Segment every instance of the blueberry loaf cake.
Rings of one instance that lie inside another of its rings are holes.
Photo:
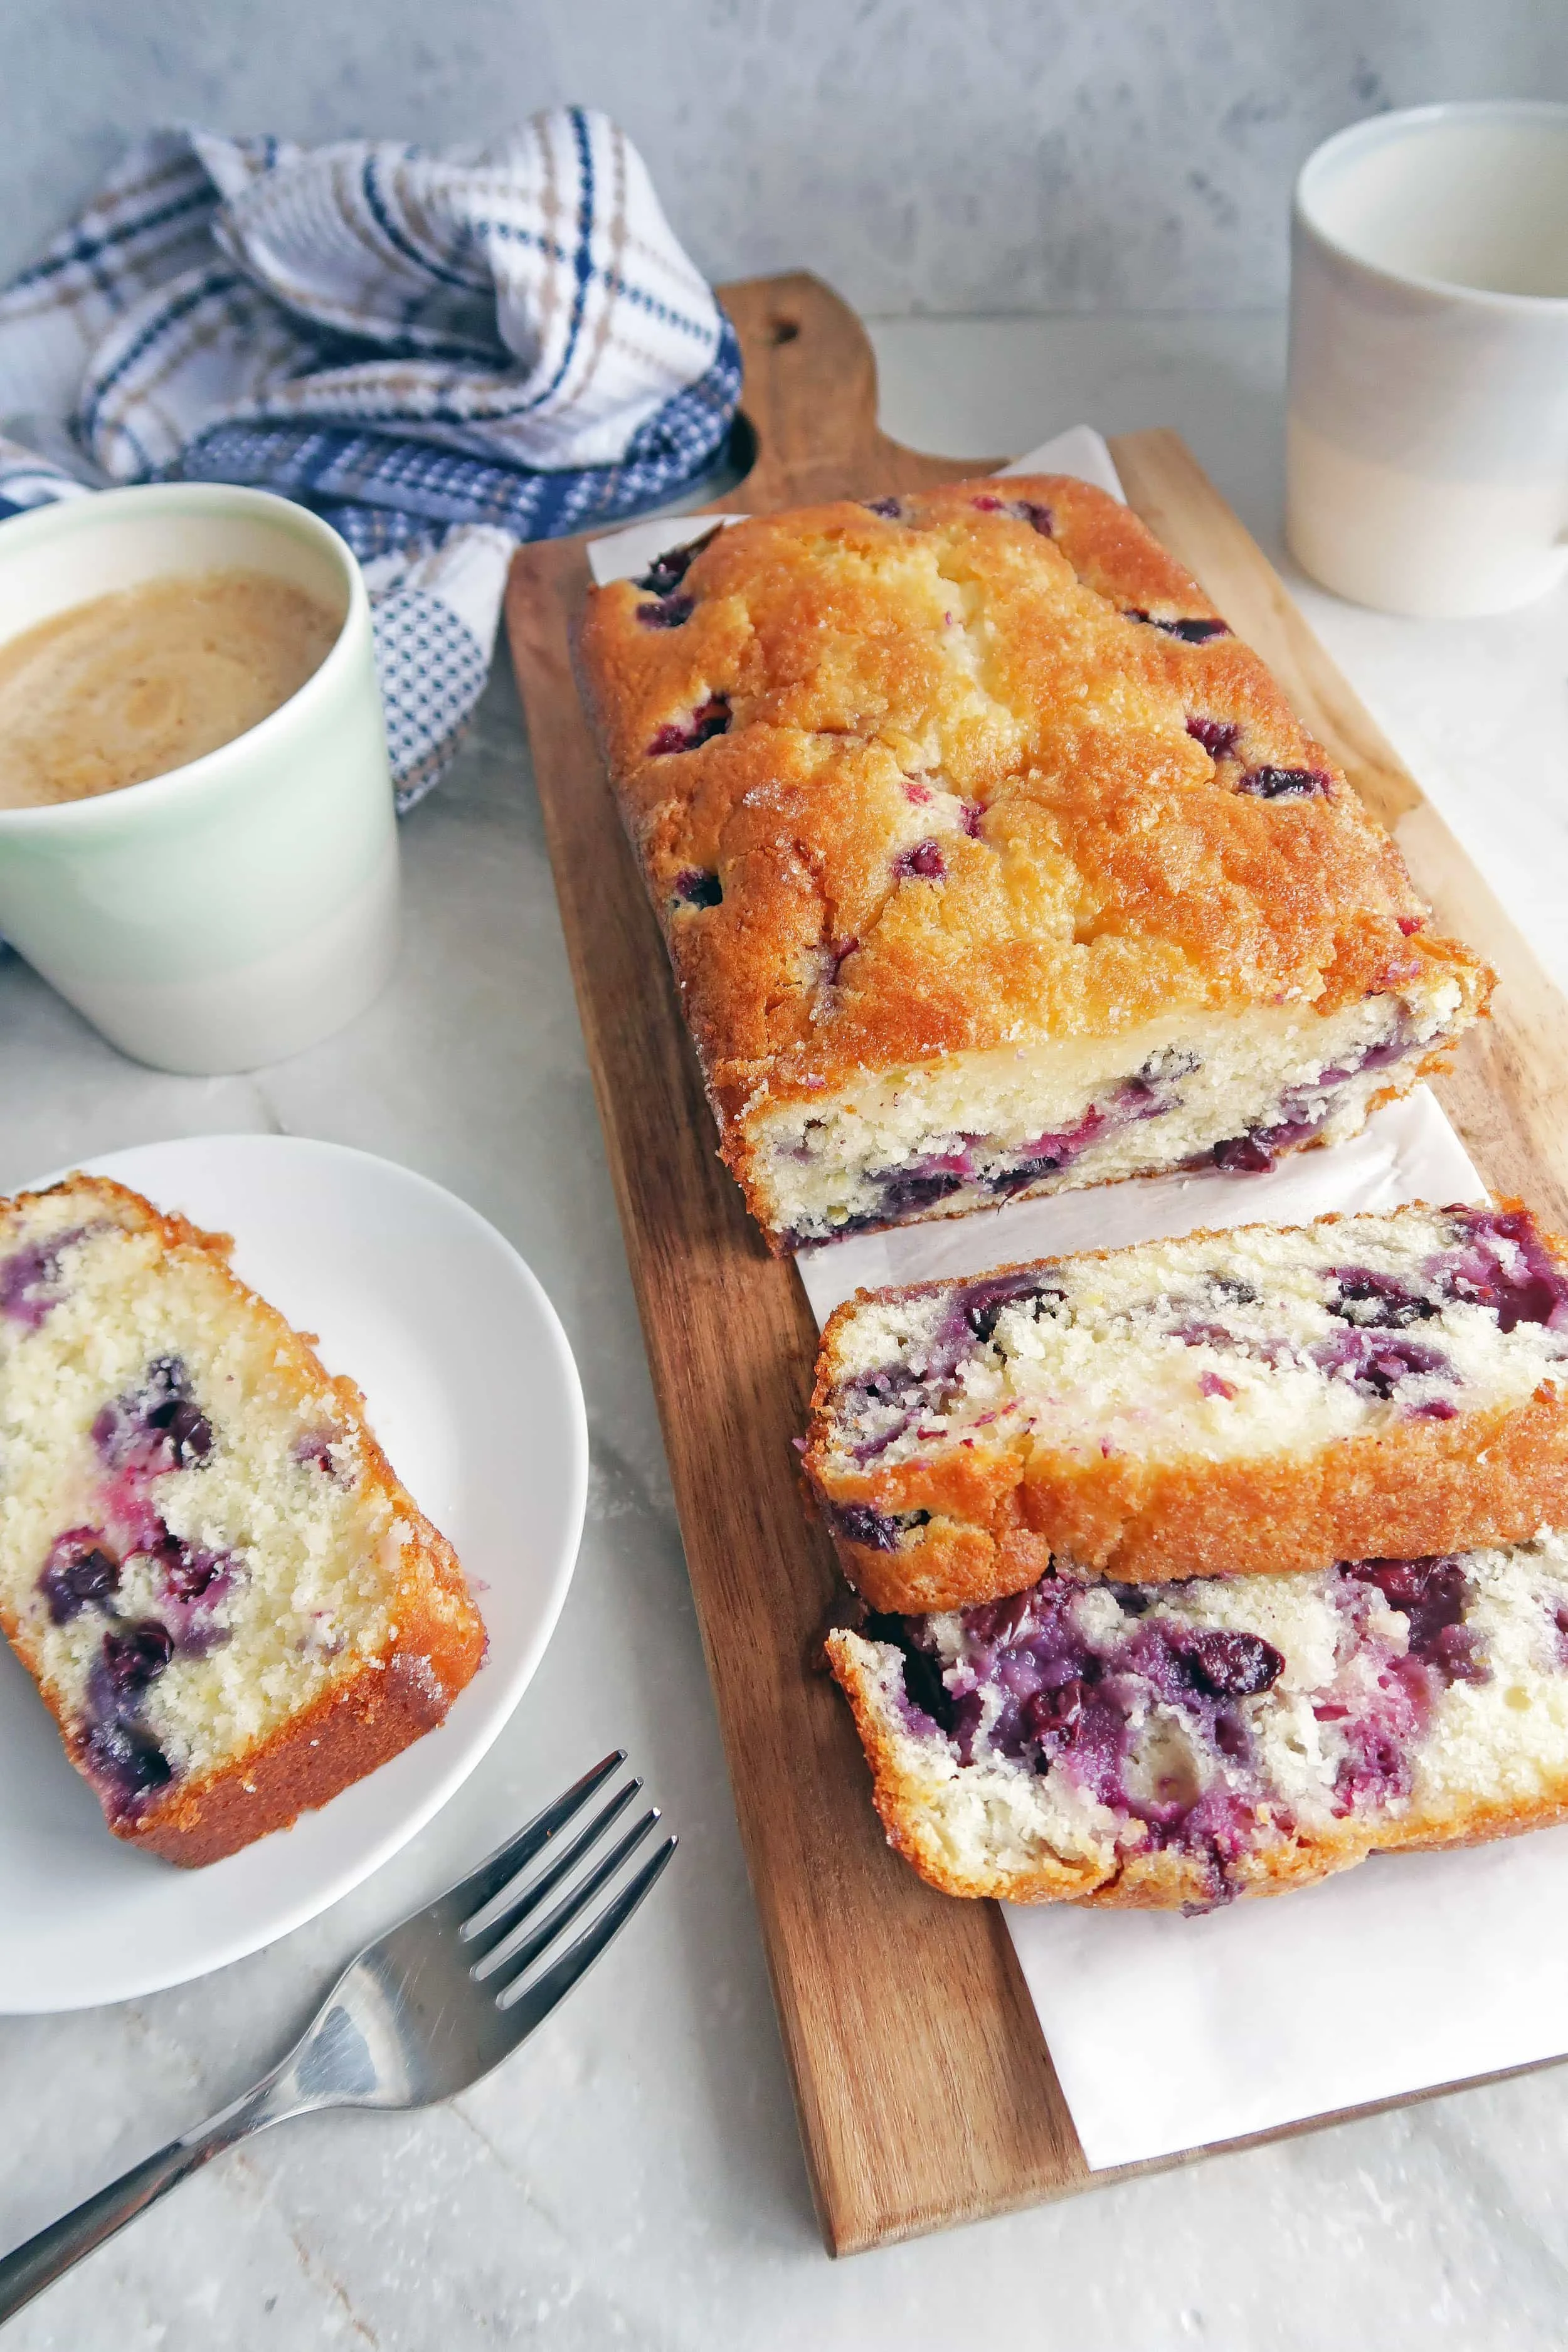
[[[1051,1567],[1134,1580],[1308,1570],[1376,1553],[1424,1554],[1528,1538],[1544,1524],[1568,1526],[1568,1244],[1543,1234],[1519,1203],[1330,1216],[1304,1229],[1256,1225],[1016,1267],[980,1278],[858,1295],[825,1327],[805,1470],[850,1581],[875,1608],[904,1612],[950,1609],[1024,1590]]]
[[[1310,1882],[1382,1851],[1470,1843],[1541,1826],[1568,1815],[1568,1537],[1545,1533],[1527,1543],[1435,1558],[1373,1559],[1306,1575],[1202,1580],[1159,1588],[1045,1579],[1025,1593],[955,1613],[871,1619],[827,1637],[828,1662],[853,1706],[889,1840],[934,1887],[959,1895],[1190,1910]]]
[[[93,1786],[115,1833],[184,1865],[210,1863],[321,1803],[436,1725],[481,1662],[486,1638],[451,1548],[417,1510],[374,1442],[354,1384],[328,1377],[305,1340],[228,1270],[227,1244],[110,1181],[78,1176],[47,1192],[0,1203],[0,1622],[58,1720],[72,1760]]]
[[[1199,1164],[1262,1170],[1282,1150],[1354,1133],[1378,1101],[1405,1091],[1484,1007],[1491,977],[1460,944],[1433,935],[1395,848],[1195,583],[1116,499],[1077,480],[1053,477],[972,481],[927,493],[744,520],[662,558],[644,578],[594,591],[580,635],[579,658],[623,814],[662,927],[730,1166],[775,1250],[1037,1192]]]

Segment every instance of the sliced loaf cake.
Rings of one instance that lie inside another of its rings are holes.
[[[78,1176],[47,1192],[0,1203],[0,1622],[58,1722],[71,1759],[94,1787],[114,1833],[184,1864],[208,1864],[321,1804],[439,1722],[484,1655],[485,1633],[451,1548],[420,1513],[376,1444],[353,1383],[329,1378],[305,1339],[236,1278],[226,1261],[229,1244],[108,1181]]]
[[[1047,1578],[1026,1593],[963,1612],[915,1618],[875,1617],[828,1636],[827,1657],[854,1709],[888,1839],[931,1885],[952,1895],[1196,1910],[1310,1882],[1385,1850],[1470,1843],[1531,1829],[1568,1816],[1568,1536],[1551,1534],[1521,1545],[1433,1559],[1370,1560],[1315,1574],[1201,1580],[1158,1589]]]
[[[1010,1268],[981,1279],[858,1295],[825,1328],[805,1469],[851,1582],[878,1609],[906,1612],[958,1607],[1024,1590],[1051,1565],[1134,1580],[1321,1569],[1345,1558],[1423,1555],[1527,1538],[1544,1524],[1568,1525],[1568,1251],[1516,1203],[1331,1216],[1302,1229],[1256,1225]]]
[[[1396,849],[1262,663],[1131,510],[1090,484],[1050,476],[952,483],[912,494],[750,518],[669,551],[642,578],[591,593],[577,648],[620,808],[665,938],[730,1167],[773,1249],[1188,1165],[1260,1171],[1281,1153],[1356,1134],[1377,1104],[1405,1092],[1485,1010],[1492,977],[1460,943],[1434,932]]]

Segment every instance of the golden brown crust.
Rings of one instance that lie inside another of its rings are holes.
[[[1081,1906],[1170,1910],[1207,1907],[1215,1898],[1214,1880],[1198,1859],[1170,1850],[1103,1854],[1074,1863],[1047,1854],[1016,1868],[960,1866],[932,1827],[929,1786],[911,1767],[877,1684],[872,1646],[853,1633],[835,1632],[824,1645],[832,1670],[849,1702],[873,1779],[873,1799],[889,1844],[937,1891],[962,1898],[992,1898],[1023,1905],[1066,1901]],[[1314,1883],[1379,1853],[1468,1846],[1528,1832],[1568,1819],[1568,1775],[1549,1797],[1505,1804],[1479,1798],[1442,1814],[1417,1812],[1375,1824],[1347,1819],[1332,1828],[1277,1832],[1257,1850],[1241,1857],[1227,1872],[1227,1891],[1241,1898],[1270,1895]]]
[[[846,1579],[879,1612],[914,1614],[978,1604],[1028,1589],[1054,1561],[1061,1570],[1149,1584],[1194,1577],[1321,1570],[1343,1559],[1421,1557],[1528,1539],[1542,1526],[1568,1524],[1568,1391],[1544,1381],[1522,1405],[1464,1412],[1448,1421],[1399,1416],[1379,1431],[1335,1440],[1311,1453],[1225,1461],[1205,1456],[1142,1463],[1126,1453],[1086,1458],[1055,1450],[1041,1432],[1010,1444],[976,1439],[972,1448],[882,1468],[848,1472],[831,1464],[841,1333],[864,1303],[942,1296],[954,1286],[935,1282],[879,1292],[861,1290],[833,1312],[823,1330],[803,1474],[830,1528]],[[889,1516],[927,1510],[932,1517],[892,1551],[849,1540],[836,1530],[832,1509],[858,1504]],[[1568,1269],[1568,1241],[1537,1226],[1541,1243]],[[995,1275],[1044,1271],[1054,1260],[997,1269]],[[1115,1256],[1117,1252],[1078,1253],[1083,1262]]]
[[[77,1172],[42,1194],[22,1194],[0,1203],[0,1215],[60,1195],[80,1197],[101,1208],[106,1194],[118,1223],[155,1234],[163,1249],[197,1248],[209,1258],[234,1299],[268,1324],[276,1340],[278,1370],[315,1392],[328,1385],[359,1446],[362,1489],[385,1501],[402,1549],[394,1633],[379,1656],[363,1660],[310,1706],[214,1772],[174,1782],[132,1816],[109,1820],[114,1834],[184,1866],[201,1866],[227,1855],[324,1803],[437,1725],[483,1661],[488,1640],[455,1551],[404,1488],[370,1426],[363,1392],[347,1376],[328,1377],[306,1335],[241,1282],[227,1264],[233,1237],[205,1232],[177,1213],[163,1212],[125,1185]],[[42,1689],[73,1762],[83,1769],[83,1740]],[[24,1664],[37,1671],[24,1628],[5,1611],[0,1622]]]
[[[41,1192],[26,1192],[0,1200],[0,1217],[47,1201],[80,1198],[101,1207],[105,1194],[119,1223],[129,1229],[155,1233],[162,1245],[171,1250],[184,1245],[195,1246],[226,1263],[233,1248],[233,1236],[202,1230],[178,1212],[163,1212],[132,1189],[113,1180],[75,1171]]]
[[[1468,1414],[1453,1423],[1402,1419],[1382,1432],[1344,1439],[1289,1460],[1136,1465],[1122,1457],[1089,1465],[1036,1446],[1026,1461],[999,1465],[994,1498],[983,1517],[969,1506],[978,1476],[961,1498],[949,1491],[961,1480],[913,1468],[831,1482],[831,1500],[866,1503],[886,1514],[927,1507],[937,1515],[894,1553],[834,1538],[846,1577],[876,1610],[904,1614],[968,1606],[1026,1590],[1054,1559],[1065,1570],[1147,1584],[1194,1577],[1321,1570],[1342,1559],[1427,1556],[1528,1539],[1542,1526],[1568,1523],[1568,1397],[1546,1382],[1523,1407]]]
[[[318,1808],[437,1726],[483,1660],[484,1630],[471,1611],[466,1622],[423,1612],[406,1628],[401,1622],[395,1645],[231,1765],[196,1783],[176,1783],[169,1797],[133,1818],[111,1823],[116,1834],[183,1866],[203,1866],[293,1822],[303,1811]]]
[[[1102,491],[1059,476],[961,483],[903,499],[896,520],[848,502],[750,520],[723,531],[695,559],[680,588],[694,606],[682,626],[647,626],[648,593],[624,581],[594,592],[580,636],[580,661],[625,818],[668,947],[731,1163],[758,1207],[749,1123],[763,1107],[807,1098],[871,1071],[1021,1042],[1123,1034],[1181,1007],[1210,1013],[1293,1002],[1325,1014],[1437,970],[1457,979],[1471,1013],[1484,1001],[1490,978],[1461,945],[1432,936],[1396,849],[1293,714],[1264,664],[1228,632],[1194,645],[1133,617],[1217,619],[1203,592],[1127,509]],[[1329,780],[1321,795],[1274,800],[1236,787],[1262,768],[1308,769]],[[728,701],[728,730],[688,751],[651,749],[718,697]],[[1189,719],[1237,727],[1236,745],[1215,758],[1188,730]],[[940,851],[940,877],[900,871],[900,856],[926,838]],[[721,903],[690,904],[689,877],[718,877]],[[1026,517],[1048,509],[1051,537]]]

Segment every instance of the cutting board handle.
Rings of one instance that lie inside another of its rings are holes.
[[[742,348],[744,373],[741,413],[755,439],[755,457],[743,482],[716,504],[753,512],[842,497],[847,478],[868,497],[885,490],[913,489],[989,471],[1001,460],[941,458],[909,449],[879,429],[876,361],[866,330],[853,310],[822,280],[808,272],[793,272],[723,284],[716,289],[734,325]]]

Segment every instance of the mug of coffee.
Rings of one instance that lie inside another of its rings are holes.
[[[1507,610],[1545,593],[1568,565],[1568,106],[1527,100],[1442,104],[1373,118],[1332,137],[1310,158],[1297,183],[1292,229],[1287,534],[1292,552],[1311,576],[1344,597],[1390,612],[1436,617]]]
[[[190,1074],[239,1072],[297,1052],[344,1024],[380,993],[396,954],[399,876],[394,803],[363,578],[344,541],[308,510],[268,493],[237,487],[171,483],[72,498],[0,523],[0,933],[118,1048],[153,1066]]]

